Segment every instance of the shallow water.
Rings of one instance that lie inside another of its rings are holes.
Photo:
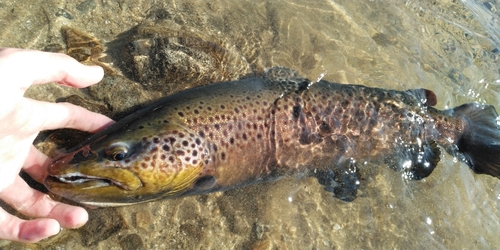
[[[0,1],[0,46],[63,51],[65,45],[61,33],[61,27],[68,26],[88,33],[106,43],[137,25],[145,23],[168,27],[169,32],[177,31],[194,34],[242,56],[255,75],[267,68],[278,65],[289,67],[310,78],[396,89],[425,88],[433,90],[438,97],[438,108],[447,108],[474,101],[493,104],[500,109],[499,18],[500,5],[497,1],[481,2],[441,0],[424,3],[420,1],[308,1],[304,0],[276,1],[146,1],[140,0],[110,1],[84,0],[75,4],[64,1],[22,1],[12,2]],[[262,184],[225,192],[181,198],[126,207],[90,210],[90,222],[80,230],[63,230],[58,236],[35,245],[2,242],[6,248],[21,249],[28,247],[63,249],[81,249],[89,247],[100,249],[132,249],[136,248],[187,249],[330,249],[415,248],[438,249],[491,249],[500,246],[500,181],[493,177],[473,174],[468,167],[447,154],[442,154],[442,161],[431,175],[423,181],[407,181],[386,166],[371,166],[357,199],[349,204],[330,197],[314,179],[289,177],[273,183]],[[53,101],[71,95],[77,95],[96,104],[114,108],[110,115],[189,86],[185,85],[173,86],[163,89],[153,88],[116,76],[109,76],[98,86],[86,91],[76,91],[50,85],[30,89],[26,95],[43,100]]]

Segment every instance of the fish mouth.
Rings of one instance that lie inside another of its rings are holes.
[[[45,181],[48,185],[57,183],[64,184],[69,184],[75,186],[79,186],[83,189],[87,189],[103,187],[110,186],[116,186],[126,190],[133,190],[138,188],[132,187],[125,182],[120,180],[115,179],[105,178],[97,176],[86,175],[81,173],[70,173],[62,175],[55,176],[51,175],[47,177],[46,181]]]
[[[135,174],[133,172],[123,168],[91,168],[81,167],[76,171],[63,171],[66,173],[49,173],[44,182],[45,186],[50,190],[58,187],[62,187],[72,189],[80,189],[85,190],[113,186],[124,190],[125,191],[135,191],[143,186],[141,179]]]
[[[137,203],[130,201],[137,197],[141,197],[143,184],[137,176],[128,170],[127,169],[106,169],[105,176],[94,174],[87,174],[80,172],[75,172],[60,174],[50,174],[44,179],[44,184],[49,191],[56,196],[65,198],[74,202],[93,207],[103,207],[127,205]],[[107,174],[116,174],[113,178],[108,177]]]

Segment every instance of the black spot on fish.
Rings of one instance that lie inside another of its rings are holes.
[[[301,107],[297,105],[298,106],[294,106],[293,109],[293,118],[298,119],[300,115],[301,111]]]
[[[331,128],[326,122],[322,122],[319,127],[320,134],[325,135],[323,134],[328,134],[332,133],[332,129]]]
[[[344,100],[344,102],[343,100],[341,104],[342,108],[347,108],[348,105],[350,105],[350,101],[348,100]]]
[[[310,84],[310,81],[306,80],[298,84],[298,92],[303,92],[301,91],[307,90]]]

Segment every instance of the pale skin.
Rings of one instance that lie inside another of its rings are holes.
[[[32,145],[35,138],[40,131],[61,128],[72,128],[84,131],[95,132],[112,123],[111,119],[107,117],[68,103],[51,103],[39,101],[23,97],[24,92],[30,85],[54,82],[71,87],[82,88],[99,82],[103,76],[103,69],[97,66],[84,66],[67,55],[28,50],[0,48],[0,199],[21,213],[34,219],[24,220],[8,213],[0,207],[0,239],[24,242],[36,242],[59,233],[62,228],[78,228],[85,224],[89,218],[86,209],[53,201],[48,195],[30,188],[24,180],[19,177],[19,172],[23,170],[36,180],[42,182],[47,173],[46,167],[51,160]]]

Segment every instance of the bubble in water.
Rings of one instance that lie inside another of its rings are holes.
[[[432,219],[429,217],[426,218],[426,223],[429,225],[433,224],[432,223]]]
[[[32,30],[33,26],[30,20],[27,20],[25,26],[26,28],[30,30],[31,28]]]

